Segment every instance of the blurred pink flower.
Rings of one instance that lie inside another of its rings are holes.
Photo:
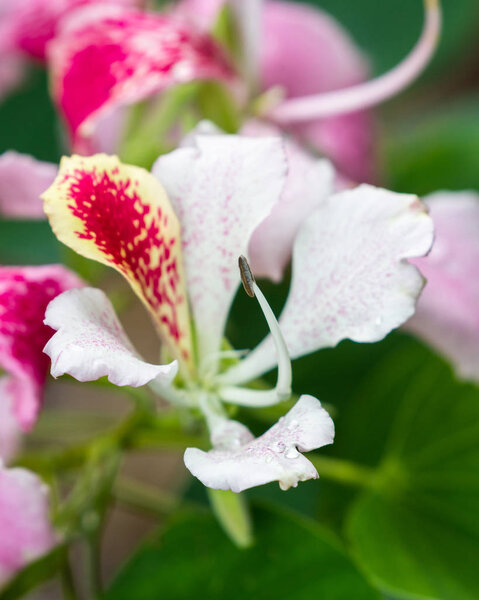
[[[0,216],[10,218],[45,219],[42,202],[40,196],[51,184],[55,178],[58,166],[50,163],[39,161],[28,155],[20,154],[11,150],[0,155]]]
[[[0,461],[0,586],[2,586],[9,578],[31,561],[48,552],[54,545],[56,540],[49,517],[49,511],[48,490],[45,484],[34,474],[24,469],[18,468],[6,469]]]
[[[428,281],[419,301],[415,315],[406,323],[406,328],[422,338],[452,362],[459,376],[466,379],[479,381],[479,279],[478,275],[479,255],[479,193],[466,192],[438,192],[425,198],[425,202],[429,209],[435,225],[435,240],[432,251],[428,256],[414,261]]]
[[[6,373],[0,380],[2,392],[0,399],[3,414],[12,413],[18,425],[25,431],[29,430],[35,422],[42,404],[43,389],[49,366],[48,358],[43,353],[43,347],[51,335],[51,329],[43,324],[46,308],[49,302],[59,294],[72,287],[78,287],[83,284],[74,274],[62,266],[50,265],[38,267],[0,267],[0,366]],[[7,456],[10,452],[10,445],[5,450]],[[11,436],[14,440],[13,424]]]
[[[48,53],[53,96],[68,126],[74,148],[83,153],[92,152],[91,141],[99,122],[114,116],[119,109],[148,98],[175,84],[202,79],[212,79],[232,82],[236,76],[228,60],[220,48],[207,33],[202,32],[177,19],[163,15],[134,11],[105,5],[92,7],[76,12],[49,46]]]

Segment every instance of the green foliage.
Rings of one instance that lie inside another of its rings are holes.
[[[359,561],[374,580],[384,588],[393,592],[443,600],[467,600],[479,597],[479,581],[477,575],[477,557],[479,553],[479,390],[474,386],[457,382],[446,365],[419,344],[410,341],[393,351],[369,373],[355,399],[357,408],[349,413],[343,425],[343,435],[352,435],[348,453],[358,458],[371,459],[371,447],[381,455],[375,484],[355,502],[347,518],[347,532]]]
[[[226,537],[212,516],[207,514],[191,513],[177,517],[161,537],[156,537],[139,550],[113,583],[104,600],[155,600],[160,597],[170,600],[189,600],[199,595],[212,600],[255,598],[257,600],[268,600],[276,598],[293,598],[297,600],[309,600],[313,598],[371,600],[379,598],[331,535],[315,524],[292,513],[259,507],[253,514],[256,534],[254,547],[244,550],[235,547]]]

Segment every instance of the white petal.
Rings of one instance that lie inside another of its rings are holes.
[[[256,139],[223,135],[200,136],[196,137],[196,146],[182,148],[159,158],[152,170],[166,189],[182,227],[181,233],[188,289],[193,310],[201,360],[219,350],[229,308],[240,280],[237,260],[240,254],[246,254],[250,238],[255,228],[269,213],[281,194],[286,175],[286,162],[282,142],[276,138]]]
[[[379,340],[414,314],[416,301],[423,287],[423,280],[418,270],[406,260],[425,255],[430,249],[433,238],[433,224],[424,207],[415,195],[398,194],[363,184],[354,190],[342,192],[331,197],[312,214],[298,234],[293,253],[293,271],[290,293],[279,321],[291,357],[295,358],[325,347],[333,347],[342,340],[348,338],[358,342],[373,342]],[[275,366],[275,351],[271,339],[267,338],[246,358],[224,375],[223,381],[235,384],[250,380]]]
[[[230,490],[237,492],[273,481],[278,481],[282,489],[287,489],[301,481],[318,477],[316,469],[299,451],[309,451],[332,443],[334,439],[334,423],[317,399],[311,396],[301,396],[295,406],[276,424],[257,439],[248,439],[244,426],[238,423],[225,421],[224,431],[214,431],[213,435],[222,441],[222,445],[206,453],[196,448],[188,448],[184,454],[185,466],[205,485],[214,489]]]
[[[115,314],[113,307],[104,293],[100,290],[92,288],[84,288],[64,292],[49,304],[46,313],[45,324],[57,331],[44,348],[44,352],[49,355],[52,361],[51,374],[55,377],[68,373],[80,381],[92,381],[107,375],[110,382],[119,386],[128,385],[138,387],[156,379],[161,383],[170,383],[177,373],[177,361],[165,365],[152,365],[141,360],[131,344]]]

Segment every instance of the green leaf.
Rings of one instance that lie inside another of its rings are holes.
[[[60,545],[44,556],[31,563],[16,575],[0,592],[0,600],[14,600],[23,596],[28,592],[40,584],[52,578],[64,565],[67,559],[67,547],[64,545]]]
[[[356,431],[348,451],[371,461],[382,451],[376,486],[360,496],[351,509],[347,522],[347,532],[356,555],[363,567],[384,590],[402,597],[420,597],[444,600],[471,600],[479,598],[479,581],[477,567],[479,552],[479,390],[474,386],[457,382],[446,364],[427,350],[411,340],[385,358],[370,375],[357,394],[358,411],[349,415],[349,426]]]
[[[254,511],[256,545],[248,549],[239,549],[226,537],[213,517],[206,513],[190,513],[176,518],[161,538],[154,539],[140,549],[121,572],[106,595],[104,600],[156,600],[161,597],[170,600],[189,600],[200,596],[212,600],[241,600],[248,598],[267,600],[274,598],[293,598],[297,600],[308,600],[312,598],[370,600],[379,598],[334,539],[311,521],[303,519],[292,513],[261,508]]]
[[[252,525],[250,517],[249,508],[244,495],[236,494],[229,490],[220,490],[208,489],[208,494],[213,512],[227,534],[236,545],[240,548],[246,548],[252,545],[253,541],[253,536]]]

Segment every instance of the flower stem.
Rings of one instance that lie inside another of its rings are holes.
[[[61,576],[63,595],[64,600],[78,600],[78,595],[76,591],[72,569],[67,559],[62,569]]]
[[[316,468],[320,476],[326,479],[350,486],[364,488],[375,487],[377,480],[377,474],[376,470],[370,467],[349,461],[337,458],[314,455],[308,457]]]

